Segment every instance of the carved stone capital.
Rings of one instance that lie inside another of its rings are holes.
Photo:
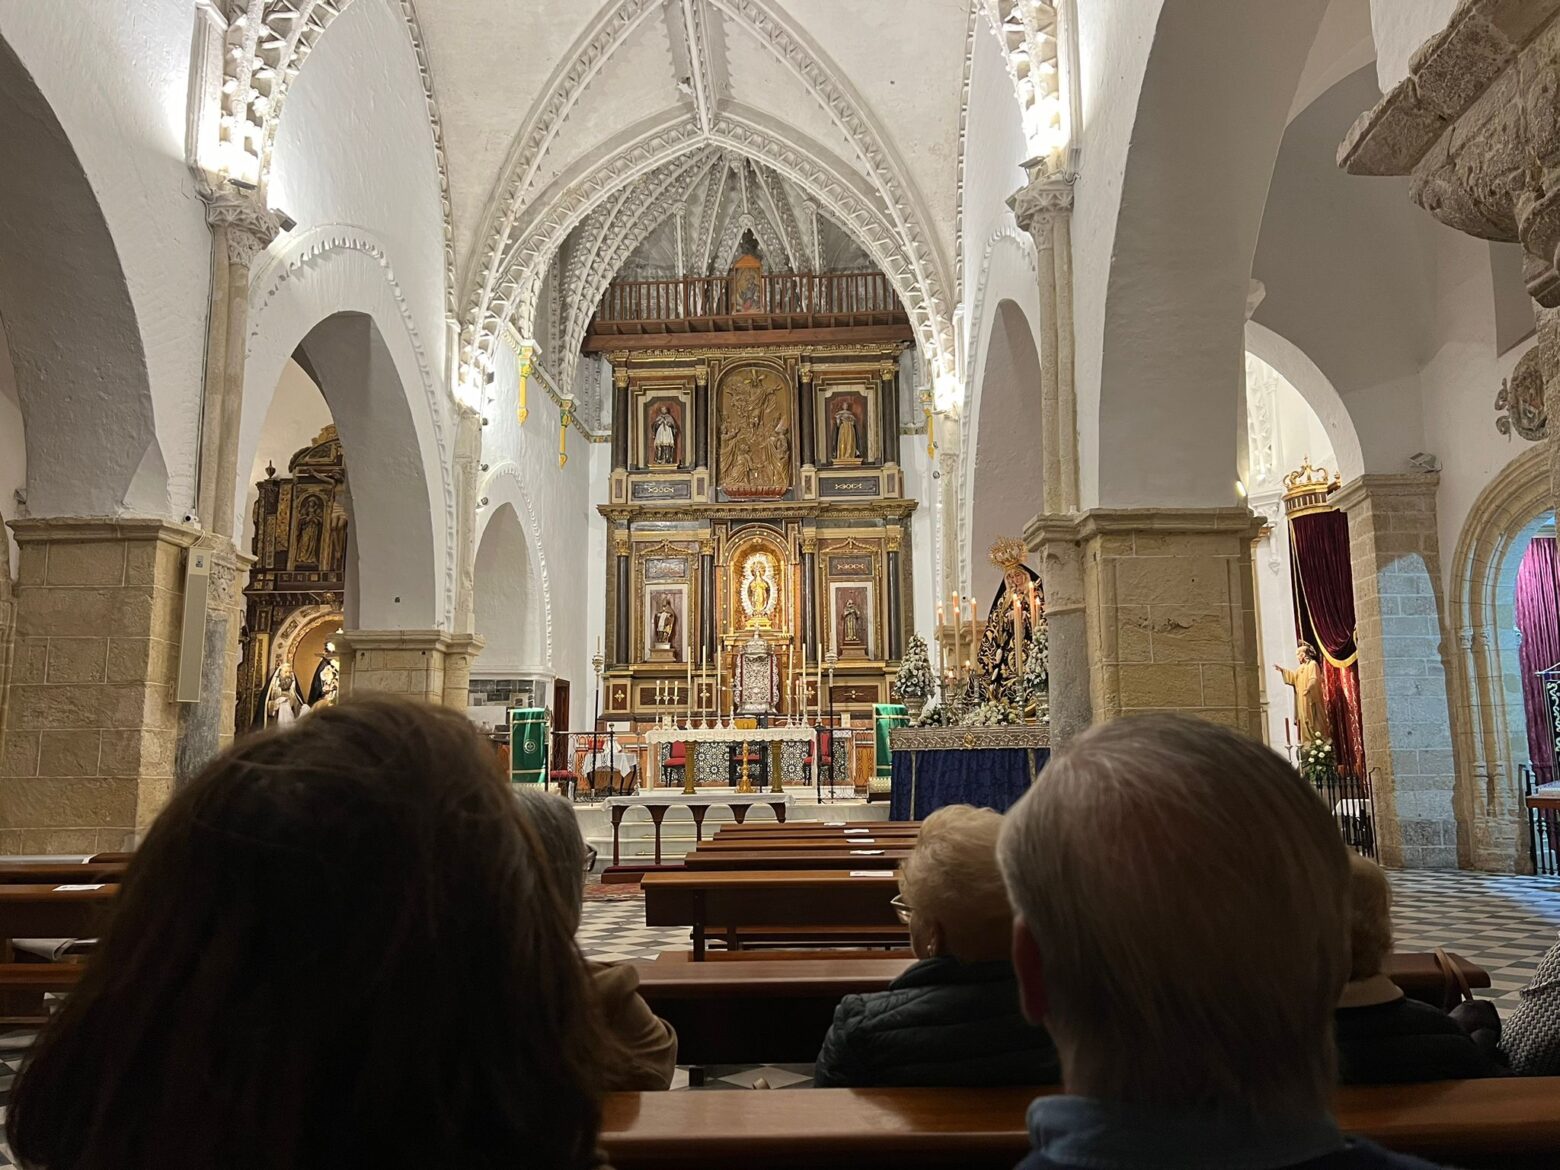
[[[630,380],[629,370],[625,367],[614,367],[613,374],[613,384],[616,389],[625,389],[629,386]]]
[[[897,363],[886,361],[880,364],[879,371],[879,379],[885,382],[891,382],[896,376],[898,372],[898,368]]]
[[[804,533],[801,538],[801,548],[804,555],[812,555],[817,553],[819,540],[818,536],[814,533]]]
[[[620,557],[628,557],[630,548],[630,541],[627,532],[613,533],[612,542],[613,555]]]
[[[699,542],[699,549],[702,556],[708,557],[715,555],[715,540],[710,538],[701,538]]]
[[[229,262],[249,267],[255,259],[282,231],[281,220],[278,215],[264,206],[254,194],[223,191],[211,194],[206,200],[206,217],[208,225],[223,232]]]
[[[1510,435],[1513,431],[1522,439],[1532,442],[1543,440],[1547,434],[1547,415],[1542,345],[1537,345],[1524,354],[1508,379],[1504,380],[1495,401],[1495,407],[1499,415],[1495,426],[1502,435]]]
[[[814,377],[814,369],[811,363],[804,362],[799,365],[798,370],[799,377],[802,383],[806,384],[812,382]]]
[[[887,552],[896,553],[901,551],[903,539],[903,529],[894,525],[885,529],[885,545]]]
[[[1071,179],[1053,177],[1033,180],[1010,197],[1008,203],[1019,225],[1033,237],[1037,246],[1043,247],[1051,245],[1053,226],[1060,216],[1070,216],[1074,198],[1074,187]]]
[[[1482,239],[1521,242],[1526,253],[1525,278],[1530,296],[1546,307],[1560,306],[1560,115],[1560,0],[1525,0],[1520,5],[1493,0],[1463,0],[1445,29],[1421,48],[1411,64],[1410,75],[1356,122],[1338,150],[1338,164],[1353,175],[1412,175],[1410,198],[1442,223]]]

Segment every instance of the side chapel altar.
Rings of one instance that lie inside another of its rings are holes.
[[[922,726],[898,729],[889,734],[892,757],[890,820],[917,820],[948,804],[965,803],[1006,811],[1023,795],[1050,757],[1048,642],[1042,583],[1026,563],[1023,542],[1010,538],[997,541],[991,549],[991,562],[1003,570],[1003,580],[980,627],[974,659],[939,671],[939,703],[922,718]],[[961,614],[963,598],[952,597],[954,615]],[[956,626],[955,647],[962,645],[962,628]]]

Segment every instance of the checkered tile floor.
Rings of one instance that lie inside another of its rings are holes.
[[[1393,872],[1395,945],[1402,950],[1429,950],[1440,944],[1489,970],[1493,985],[1485,994],[1505,1013],[1517,1002],[1517,991],[1530,980],[1540,958],[1560,934],[1560,879],[1502,876],[1456,872]],[[638,898],[586,903],[579,939],[582,950],[590,959],[611,962],[653,958],[662,950],[690,946],[688,930],[647,928],[643,924],[643,904]],[[772,1088],[798,1088],[811,1086],[811,1065],[712,1066],[703,1070],[703,1089],[746,1089],[762,1078]],[[14,1078],[33,1036],[29,1032],[0,1033],[0,1126]],[[679,1070],[673,1089],[689,1088],[689,1071]],[[0,1141],[0,1168],[12,1166],[8,1148]]]

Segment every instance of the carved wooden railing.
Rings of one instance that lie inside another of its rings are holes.
[[[908,321],[889,279],[880,272],[761,274],[756,298],[738,304],[733,277],[723,275],[613,282],[607,289],[590,326],[593,334],[656,332],[655,326],[673,322],[683,323],[679,331],[703,329],[718,331],[735,327],[738,318],[775,317],[774,328],[825,327],[854,324],[897,324]]]

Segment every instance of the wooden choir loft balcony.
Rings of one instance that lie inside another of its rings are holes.
[[[912,341],[914,337],[907,315],[886,276],[878,272],[782,273],[735,273],[724,275],[613,282],[607,289],[589,327],[582,348],[586,353],[661,348],[671,345],[697,346],[792,342]]]

